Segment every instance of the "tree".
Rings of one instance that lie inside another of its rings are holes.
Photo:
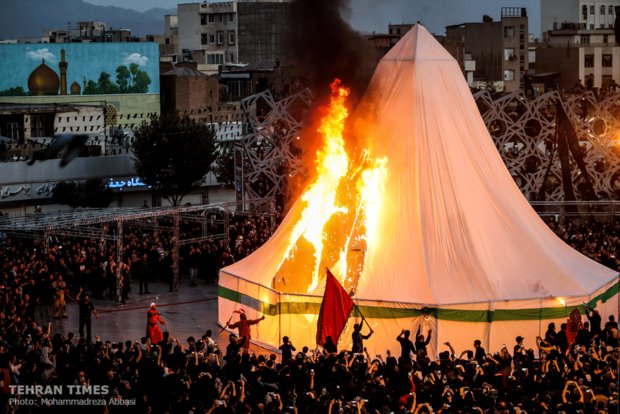
[[[209,171],[216,155],[214,145],[213,132],[205,125],[196,123],[187,117],[181,118],[176,114],[151,115],[150,121],[142,123],[134,132],[135,139],[133,144],[134,160],[134,168],[144,183],[151,186],[162,194],[162,196],[176,206],[180,204],[184,196],[200,186],[203,178]]]
[[[116,68],[117,75],[116,82],[120,93],[147,93],[151,80],[147,72],[139,69],[139,64],[133,63],[128,67],[123,65]]]
[[[17,86],[0,91],[0,96],[27,96],[28,94],[21,86]]]
[[[213,171],[219,183],[229,186],[235,183],[234,161],[234,143],[223,142],[218,145],[216,160],[213,166]]]
[[[117,67],[116,71],[117,75],[117,79],[116,82],[119,87],[119,89],[121,93],[126,92],[129,88],[129,80],[131,76],[129,70],[126,66],[122,65],[118,67]]]
[[[109,206],[113,198],[113,193],[100,178],[87,179],[84,183],[60,181],[54,188],[52,194],[52,200],[57,203],[67,205],[73,208],[80,207],[84,207],[101,208]]]
[[[118,66],[116,70],[116,80],[114,83],[110,74],[106,72],[101,72],[98,81],[88,80],[83,93],[88,95],[105,94],[130,93],[147,93],[151,83],[151,79],[146,71],[140,69],[138,64],[132,63],[128,67],[124,65]]]
[[[118,85],[111,80],[111,75],[106,72],[101,72],[98,81],[96,82],[89,80],[84,90],[84,94],[94,95],[99,94],[115,94],[119,93],[119,89]]]

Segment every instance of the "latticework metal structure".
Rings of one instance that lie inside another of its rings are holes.
[[[251,199],[259,199],[265,197],[276,197],[283,193],[286,178],[290,175],[295,175],[302,172],[300,152],[295,143],[299,138],[299,134],[302,128],[303,114],[310,104],[312,99],[309,89],[305,89],[276,102],[270,91],[264,91],[244,99],[241,104],[250,127],[250,133],[242,138],[240,142],[243,153],[243,186],[244,200]]]
[[[556,90],[529,100],[523,92],[519,91],[493,99],[487,90],[473,95],[485,123],[505,164],[523,193],[530,200],[565,201],[562,183],[562,171],[557,142],[556,119],[556,103],[560,101],[578,137],[587,172],[591,180],[596,199],[603,200],[620,200],[620,92],[598,97],[591,91],[563,96]],[[302,127],[302,113],[310,104],[312,97],[309,91],[305,90],[277,102],[268,90],[244,99],[242,105],[252,132],[241,139],[243,158],[243,186],[244,198],[275,197],[283,191],[288,176],[303,173],[299,148],[295,145]],[[572,157],[570,163],[570,172],[573,190],[578,200],[583,199],[583,175]]]
[[[483,118],[503,159],[516,182],[529,200],[543,199],[551,201],[564,200],[561,165],[556,140],[556,102],[560,101],[578,137],[587,172],[591,180],[597,198],[603,200],[620,200],[620,141],[618,137],[620,130],[620,93],[614,93],[598,99],[591,91],[563,96],[554,90],[530,101],[520,90],[493,100],[486,90],[473,95]],[[582,185],[585,178],[571,157],[570,164],[570,172],[574,192],[579,200],[583,198]],[[539,194],[546,178],[544,198]]]

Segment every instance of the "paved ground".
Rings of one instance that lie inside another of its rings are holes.
[[[92,300],[99,313],[99,320],[92,318],[92,337],[98,336],[103,340],[109,340],[114,342],[139,339],[145,335],[146,325],[146,313],[151,302],[157,303],[158,308],[167,324],[162,330],[168,330],[173,338],[177,338],[184,344],[189,335],[199,339],[207,329],[211,329],[220,348],[224,350],[228,341],[228,332],[219,333],[221,328],[217,325],[217,285],[200,281],[196,287],[189,287],[183,279],[178,292],[169,292],[167,283],[153,283],[149,284],[150,295],[138,295],[137,284],[133,287],[126,304],[116,308],[112,302],[103,300]],[[52,319],[52,306],[40,306],[37,310],[37,317],[41,324],[52,322],[54,332],[66,333],[71,332],[78,334],[78,309],[76,303],[68,302],[68,319]],[[264,349],[252,345],[252,350],[258,353],[267,353]]]

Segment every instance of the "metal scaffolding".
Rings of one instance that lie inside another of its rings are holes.
[[[121,279],[124,229],[135,228],[151,229],[158,233],[167,232],[171,234],[172,249],[173,289],[177,291],[179,284],[179,246],[198,243],[208,240],[228,240],[230,218],[230,214],[248,214],[238,202],[190,206],[150,208],[128,208],[78,209],[53,213],[37,213],[21,217],[0,217],[0,234],[13,237],[43,239],[45,251],[49,246],[50,236],[66,236],[99,240],[103,243],[110,241],[116,244],[117,267],[115,304],[120,304],[121,296]],[[252,199],[253,212],[262,212],[273,216],[275,212],[273,198]],[[181,239],[181,223],[200,223],[201,235]],[[214,225],[222,231],[209,233],[210,225]],[[159,222],[160,217],[168,220],[169,224]],[[110,231],[113,224],[116,224],[115,231]]]

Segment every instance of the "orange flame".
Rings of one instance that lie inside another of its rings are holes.
[[[378,238],[378,224],[381,211],[384,184],[388,174],[387,159],[371,161],[371,155],[365,151],[359,165],[353,166],[345,149],[343,134],[348,114],[346,100],[350,91],[337,80],[331,84],[332,98],[318,131],[324,138],[323,147],[317,152],[316,169],[316,178],[300,198],[305,204],[299,220],[295,225],[278,272],[310,273],[296,287],[280,288],[287,290],[300,291],[303,285],[308,294],[318,288],[320,271],[323,266],[331,266],[347,289],[355,288],[363,269],[364,259],[368,250],[376,245]],[[280,274],[276,281],[286,285],[285,277]],[[312,257],[307,252],[303,250],[312,250]],[[362,252],[361,258],[357,252]]]

